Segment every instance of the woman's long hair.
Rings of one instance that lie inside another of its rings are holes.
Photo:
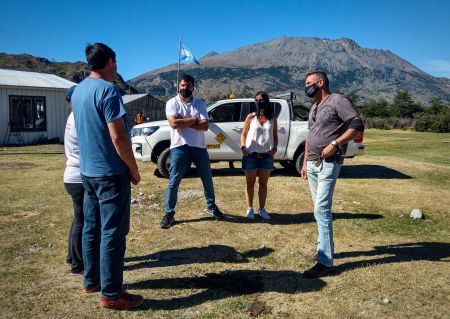
[[[263,100],[265,105],[263,114],[270,120],[273,118],[273,111],[271,106],[270,101],[268,94],[264,91],[259,91],[255,94],[254,98],[256,99],[257,96],[261,96]],[[257,108],[257,115],[260,115],[261,113],[261,109]]]

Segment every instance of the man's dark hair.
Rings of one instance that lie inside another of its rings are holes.
[[[325,86],[328,90],[329,88],[329,80],[326,73],[322,71],[314,71],[307,73],[305,79],[309,76],[315,74],[313,75],[317,75],[320,80],[324,81]]]
[[[264,91],[259,91],[255,94],[254,98],[256,99],[257,96],[261,96],[264,102],[265,106],[265,115],[269,120],[273,118],[273,110],[271,106],[270,101],[268,94]]]
[[[110,58],[116,61],[116,55],[114,51],[106,45],[102,43],[96,43],[94,44],[88,44],[85,50],[86,58],[88,65],[90,71],[97,70],[102,70],[107,64]]]
[[[183,74],[179,80],[178,84],[178,86],[183,79],[186,82],[192,83],[193,87],[195,85],[195,81],[193,76],[185,74]]]

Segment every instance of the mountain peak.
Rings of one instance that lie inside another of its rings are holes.
[[[337,40],[337,41],[341,42],[344,46],[349,48],[352,49],[357,49],[361,47],[356,43],[356,42],[351,39],[347,38],[342,38]]]
[[[207,53],[203,58],[211,57],[219,55],[219,53],[215,51],[210,51],[212,52]]]

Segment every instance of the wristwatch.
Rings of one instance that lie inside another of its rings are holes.
[[[242,150],[246,149],[246,146],[241,146],[241,150]]]
[[[339,145],[336,140],[333,140],[333,142],[332,140],[330,144],[337,149],[338,147],[339,149]]]

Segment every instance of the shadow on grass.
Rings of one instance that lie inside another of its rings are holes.
[[[127,290],[158,289],[203,289],[202,291],[186,296],[178,297],[162,300],[146,300],[143,305],[136,310],[170,310],[181,309],[195,306],[213,300],[217,300],[227,298],[231,296],[238,296],[266,292],[276,292],[288,294],[295,294],[301,292],[319,291],[325,287],[326,283],[322,279],[310,280],[306,280],[302,278],[302,273],[291,271],[246,270],[234,270],[221,273],[208,273],[200,276],[145,280],[127,285]]]
[[[412,177],[394,169],[384,166],[378,165],[363,164],[359,165],[343,165],[340,172],[339,178],[366,179],[411,179]],[[239,168],[213,168],[212,173],[213,177],[242,176],[244,179],[244,172]],[[298,173],[292,169],[275,169],[271,174],[271,176],[278,176],[299,177]],[[195,167],[185,174],[184,178],[198,178]],[[153,175],[160,177],[161,176],[156,169]]]
[[[345,178],[378,179],[411,179],[412,177],[394,169],[385,166],[375,165],[343,165],[340,172],[339,178]]]
[[[315,222],[314,213],[311,212],[295,214],[284,213],[280,213],[270,212],[271,220],[263,220],[259,218],[257,214],[254,220],[248,220],[245,216],[241,215],[236,215],[226,214],[224,219],[216,222],[239,223],[244,223],[248,224],[257,223],[265,223],[273,225],[288,225]],[[340,213],[333,213],[333,220],[346,219],[365,219],[372,220],[384,218],[382,214],[366,213],[351,213],[344,212]],[[180,220],[176,223],[190,223],[211,220],[211,217],[202,217],[200,218]]]
[[[368,266],[378,264],[385,264],[402,262],[421,261],[432,261],[449,262],[450,260],[443,260],[446,258],[450,257],[450,243],[430,242],[419,242],[417,243],[410,243],[382,246],[375,246],[374,249],[367,251],[353,251],[337,253],[334,257],[336,259],[350,258],[368,256],[372,257],[381,256],[378,258],[349,262],[334,267],[333,275],[337,275],[345,271],[347,271],[364,266]]]
[[[196,247],[180,249],[166,250],[142,256],[128,257],[124,259],[128,264],[125,265],[125,270],[132,270],[144,268],[173,266],[197,263],[211,263],[215,262],[234,263],[239,263],[248,262],[248,258],[260,258],[270,254],[274,251],[272,248],[262,248],[248,251],[241,253],[232,247],[224,245],[210,245],[205,247]]]

